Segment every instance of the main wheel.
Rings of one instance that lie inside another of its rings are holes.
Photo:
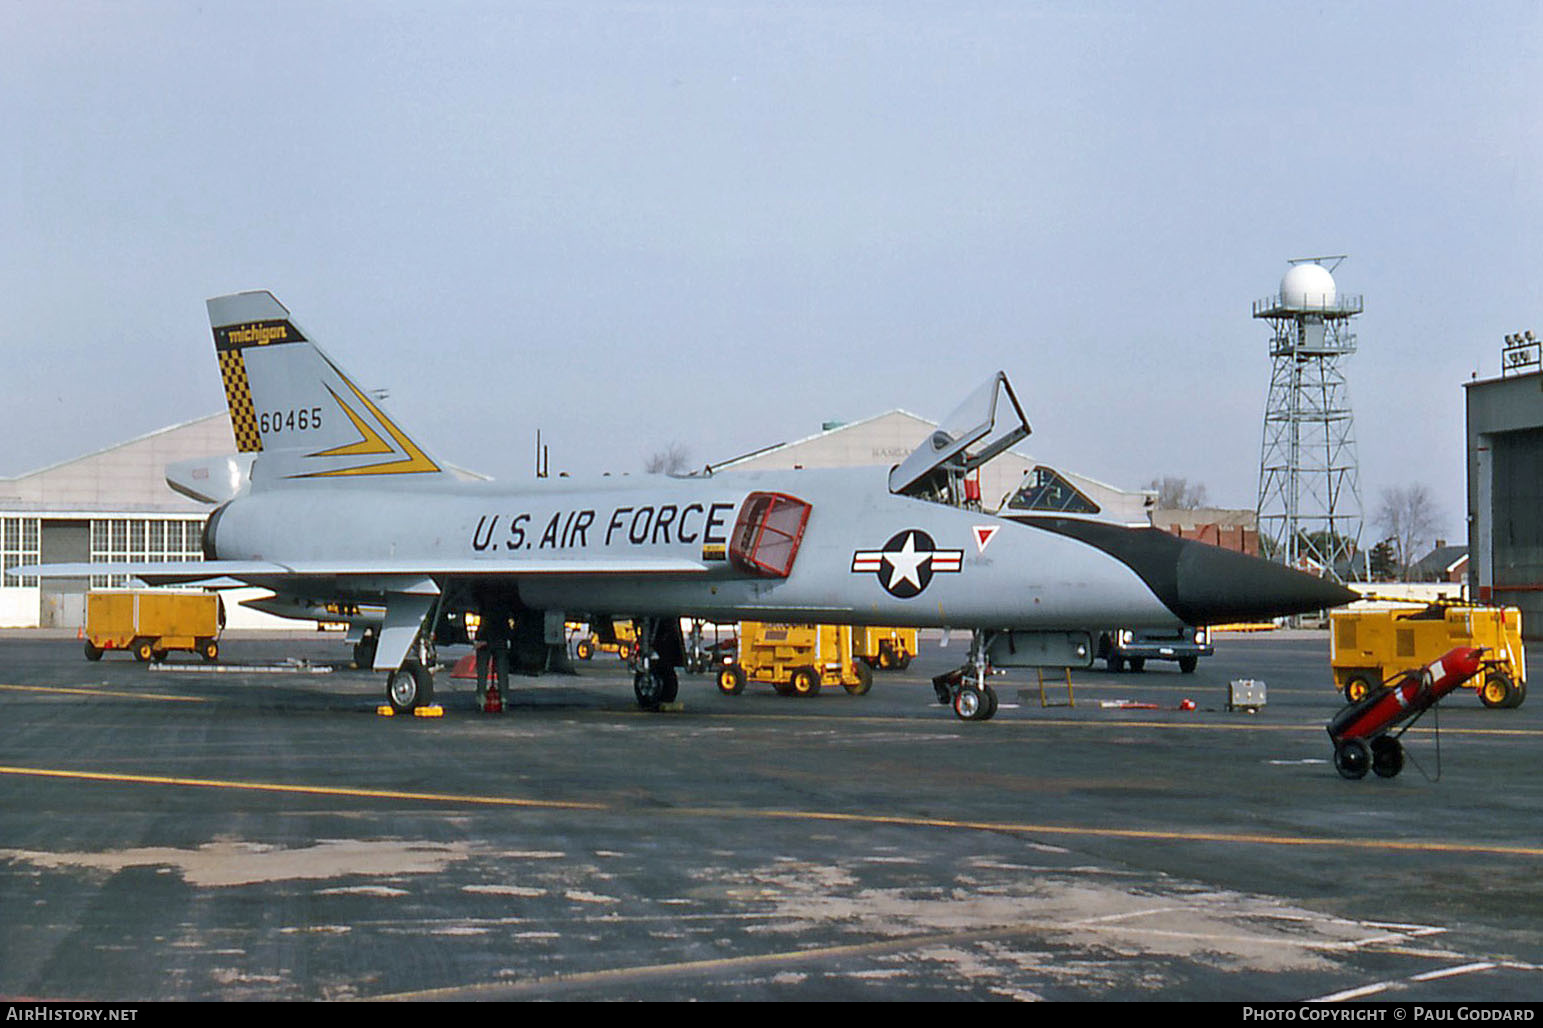
[[[408,660],[388,675],[386,683],[386,698],[393,711],[400,714],[433,703],[433,675],[416,660]]]
[[[743,692],[746,684],[746,675],[742,668],[736,664],[723,666],[718,672],[717,683],[720,691],[726,695],[738,695]]]
[[[864,695],[870,690],[874,679],[873,670],[859,660],[852,665],[852,670],[857,682],[853,683],[843,683],[844,688],[850,695]]]
[[[1386,736],[1380,736],[1371,743],[1371,768],[1378,777],[1391,778],[1400,773],[1404,764],[1404,753],[1400,740]]]
[[[793,695],[804,697],[818,695],[821,685],[819,672],[814,667],[804,667],[794,670],[790,682],[790,690]]]
[[[1510,676],[1504,672],[1496,670],[1489,673],[1479,691],[1480,700],[1487,708],[1498,709],[1514,706],[1513,696],[1515,689]]]
[[[1340,742],[1336,747],[1334,757],[1335,767],[1344,779],[1357,780],[1365,776],[1371,764],[1371,755],[1366,743],[1359,739],[1348,739]]]
[[[672,666],[665,666],[654,669],[654,674],[660,679],[660,698],[662,703],[674,703],[678,696],[679,679],[677,670]]]
[[[674,668],[665,668],[657,667],[650,670],[637,671],[634,676],[634,691],[639,707],[648,711],[657,711],[663,703],[673,702],[678,692],[678,678]]]

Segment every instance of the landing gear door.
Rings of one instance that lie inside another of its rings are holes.
[[[889,474],[889,487],[893,493],[946,501],[957,493],[964,477],[1030,434],[1031,429],[1004,372],[999,371],[973,393],[914,451]]]

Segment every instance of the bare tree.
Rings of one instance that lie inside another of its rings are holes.
[[[687,447],[676,441],[672,441],[666,448],[649,456],[645,462],[645,472],[652,474],[682,474],[688,469],[689,451]]]
[[[1441,526],[1443,515],[1429,489],[1424,484],[1417,483],[1404,487],[1396,487],[1383,490],[1373,523],[1383,532],[1396,551],[1396,560],[1404,580],[1408,580],[1411,569],[1421,556],[1421,552],[1434,538]]]
[[[1145,488],[1156,490],[1158,494],[1156,505],[1158,509],[1169,510],[1192,510],[1207,506],[1207,488],[1201,483],[1191,484],[1185,477],[1165,476],[1159,479],[1153,479]]]

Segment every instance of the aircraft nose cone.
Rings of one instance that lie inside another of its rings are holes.
[[[1355,601],[1357,594],[1337,582],[1311,575],[1268,561],[1186,539],[1178,556],[1174,598],[1168,605],[1189,624],[1212,624],[1258,620],[1324,610]]]
[[[1354,601],[1358,595],[1340,584],[1258,558],[1191,540],[1184,540],[1155,529],[1133,529],[1098,522],[1036,518],[1026,523],[1094,545],[1132,568],[1173,613],[1192,626],[1262,620],[1329,609]]]

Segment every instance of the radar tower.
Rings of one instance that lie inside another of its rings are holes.
[[[1257,509],[1260,537],[1267,556],[1284,564],[1340,580],[1352,578],[1351,564],[1358,552],[1362,521],[1359,475],[1348,389],[1339,363],[1357,349],[1350,319],[1363,311],[1363,297],[1339,295],[1332,273],[1346,257],[1338,256],[1292,259],[1276,295],[1253,303],[1253,318],[1268,321],[1272,329],[1270,347],[1273,369],[1264,421]]]

